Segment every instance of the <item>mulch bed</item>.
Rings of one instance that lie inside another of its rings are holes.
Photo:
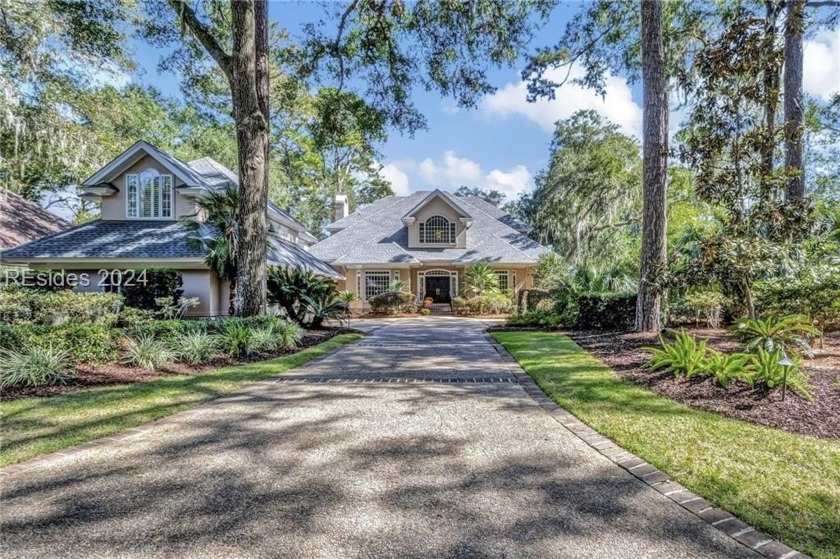
[[[346,328],[326,328],[317,330],[306,330],[303,339],[295,349],[280,349],[270,352],[260,352],[244,358],[219,357],[203,365],[191,365],[184,363],[172,363],[155,370],[150,370],[118,364],[113,364],[96,366],[90,365],[81,365],[76,368],[76,376],[64,384],[36,387],[18,387],[4,388],[0,394],[0,401],[8,401],[28,397],[43,397],[97,387],[131,384],[172,375],[188,375],[199,374],[224,367],[245,364],[250,362],[263,361],[295,353],[323,342],[339,334],[358,331]]]
[[[814,349],[815,358],[804,361],[802,369],[809,375],[810,392],[814,398],[813,404],[789,390],[785,402],[781,398],[781,389],[756,388],[751,389],[743,383],[733,382],[728,391],[721,388],[710,378],[688,380],[674,377],[671,373],[651,372],[643,366],[650,357],[640,348],[658,345],[657,334],[595,331],[565,331],[579,345],[608,365],[621,377],[689,406],[719,413],[730,417],[801,434],[830,438],[840,438],[840,332],[828,333],[823,349]],[[709,346],[723,352],[733,352],[740,350],[740,344],[730,338],[724,330],[698,329],[687,329],[688,332],[708,341]]]

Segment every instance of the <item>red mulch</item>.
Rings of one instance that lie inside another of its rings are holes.
[[[307,330],[298,346],[293,349],[280,349],[270,352],[260,352],[245,358],[220,357],[201,365],[191,365],[184,363],[172,363],[155,370],[150,370],[118,364],[113,364],[96,366],[90,365],[79,365],[76,369],[76,376],[63,384],[35,387],[18,387],[4,388],[0,394],[0,401],[8,401],[26,397],[44,397],[91,388],[135,383],[171,375],[183,375],[198,374],[224,367],[271,359],[297,352],[325,341],[339,334],[354,330],[339,328],[326,328],[319,330]]]
[[[650,356],[640,348],[659,344],[655,334],[590,331],[569,331],[568,335],[577,343],[609,366],[621,377],[689,406],[719,413],[730,417],[801,434],[830,438],[840,438],[840,332],[827,334],[823,348],[814,349],[815,358],[804,361],[802,369],[809,377],[810,392],[814,398],[813,404],[789,390],[784,402],[781,398],[781,389],[750,388],[742,383],[733,382],[728,391],[720,387],[710,378],[688,380],[674,377],[671,373],[651,372],[643,367]],[[686,329],[700,339],[707,339],[709,346],[724,352],[733,352],[740,349],[740,344],[730,338],[724,330],[698,329]]]

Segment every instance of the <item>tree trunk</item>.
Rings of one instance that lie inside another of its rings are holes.
[[[236,280],[234,279],[230,281],[229,292],[229,306],[228,313],[231,317],[235,315],[236,293],[237,292],[236,285]]]
[[[266,135],[270,139],[270,119],[269,41],[268,0],[255,0],[255,31],[257,99],[259,107],[266,122]],[[270,153],[270,140],[266,143],[265,164],[265,174],[266,188],[270,188],[269,177]]]
[[[664,46],[662,32],[662,6],[660,0],[641,0],[642,59],[643,75],[643,222],[639,289],[638,293],[635,325],[637,331],[656,331],[660,329],[661,291],[661,276],[666,266],[666,185],[668,122],[668,100],[665,76]]]
[[[237,278],[236,315],[251,316],[262,313],[266,306],[267,201],[266,158],[268,138],[266,120],[258,102],[256,68],[256,37],[254,0],[231,1],[233,40],[233,48],[231,56],[231,86],[238,147],[239,187],[241,201],[238,216]]]
[[[784,61],[784,102],[785,124],[785,165],[788,172],[793,173],[788,182],[786,196],[787,202],[805,199],[804,166],[804,112],[803,89],[803,49],[804,11],[806,0],[788,0],[785,30]]]

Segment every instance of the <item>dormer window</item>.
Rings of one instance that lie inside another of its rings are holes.
[[[145,168],[139,174],[126,174],[126,218],[151,219],[170,218],[172,214],[172,190],[173,180],[172,175],[160,174],[157,170],[150,168]]]
[[[455,223],[440,215],[436,215],[429,218],[424,222],[419,223],[419,242],[423,244],[451,244],[455,243],[456,235],[456,228]]]

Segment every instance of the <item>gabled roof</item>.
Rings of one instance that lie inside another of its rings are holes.
[[[14,247],[71,227],[71,223],[50,212],[39,205],[7,190],[0,188],[0,249]]]
[[[113,259],[134,260],[153,259],[157,260],[174,259],[202,260],[206,255],[205,251],[191,247],[187,241],[190,231],[183,221],[149,221],[145,220],[111,221],[96,220],[2,252],[2,261],[27,263],[40,260],[67,259]],[[272,245],[268,252],[267,261],[268,265],[296,267],[335,279],[344,279],[335,270],[299,246],[271,234]]]
[[[459,203],[456,197],[439,189],[427,193],[429,194],[421,200],[407,212],[402,217],[403,222],[407,224],[424,207],[433,200],[437,198],[441,199],[457,212],[460,218],[471,219],[472,217],[463,204]]]
[[[144,140],[139,140],[82,183],[82,186],[96,186],[102,183],[109,177],[120,172],[124,168],[128,167],[141,158],[146,153],[170,171],[188,186],[210,188],[209,183],[189,165]]]
[[[539,255],[549,250],[505,222],[511,221],[518,227],[526,228],[503,211],[483,201],[456,197],[448,193],[441,193],[448,200],[454,200],[473,221],[467,232],[467,248],[408,248],[408,230],[402,219],[429,198],[430,192],[417,192],[407,196],[389,196],[375,202],[327,227],[335,233],[310,248],[310,252],[317,257],[334,265],[414,264],[424,262],[467,264],[478,262],[494,262],[512,264],[532,264],[537,262]]]

